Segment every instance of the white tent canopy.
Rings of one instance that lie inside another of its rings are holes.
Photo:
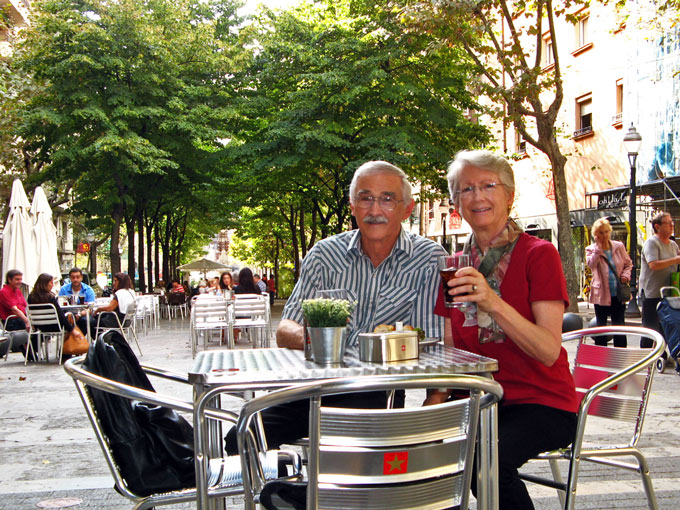
[[[13,269],[20,270],[23,274],[23,281],[28,287],[32,287],[37,277],[36,266],[37,262],[35,241],[32,222],[29,214],[30,204],[20,180],[16,179],[13,184],[9,207],[9,214],[3,232],[3,258],[2,277],[3,281],[8,270]]]
[[[59,280],[61,272],[57,250],[57,231],[52,219],[52,212],[43,188],[39,185],[35,190],[31,209],[31,213],[33,220],[33,230],[35,237],[37,262],[36,260],[36,274],[47,273],[51,275]]]

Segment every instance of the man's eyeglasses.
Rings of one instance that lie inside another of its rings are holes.
[[[397,206],[397,204],[404,201],[394,198],[393,196],[387,195],[376,197],[369,195],[361,195],[354,198],[354,205],[361,209],[369,209],[373,207],[373,204],[377,202],[381,208],[386,211],[394,210]]]
[[[504,185],[499,183],[493,182],[488,182],[478,185],[480,186],[468,186],[456,191],[455,195],[465,198],[470,198],[474,196],[475,191],[479,191],[482,195],[488,196],[492,195],[498,187]]]

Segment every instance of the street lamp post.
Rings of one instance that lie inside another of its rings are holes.
[[[641,315],[637,303],[637,293],[638,289],[637,282],[637,235],[636,212],[636,162],[641,144],[642,138],[631,122],[630,127],[623,140],[624,146],[627,152],[630,166],[630,185],[629,208],[630,253],[633,264],[631,274],[631,284],[632,298],[627,307],[625,314],[628,317],[640,317]]]

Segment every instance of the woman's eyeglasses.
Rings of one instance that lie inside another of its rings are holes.
[[[499,183],[493,182],[489,182],[478,185],[480,186],[468,186],[463,188],[459,190],[455,193],[456,195],[467,199],[473,197],[475,191],[479,191],[482,195],[489,196],[493,194],[498,187],[504,185]]]

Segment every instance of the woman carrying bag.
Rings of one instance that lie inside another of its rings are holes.
[[[586,248],[586,258],[593,275],[591,284],[590,303],[594,304],[597,326],[606,326],[609,315],[613,325],[625,325],[625,306],[631,295],[625,291],[629,283],[632,267],[632,261],[623,243],[611,239],[612,228],[608,220],[600,217],[593,225],[591,231],[595,242]],[[627,347],[626,335],[616,335],[614,339],[614,347]],[[597,345],[607,345],[607,337],[597,337],[595,341]]]

